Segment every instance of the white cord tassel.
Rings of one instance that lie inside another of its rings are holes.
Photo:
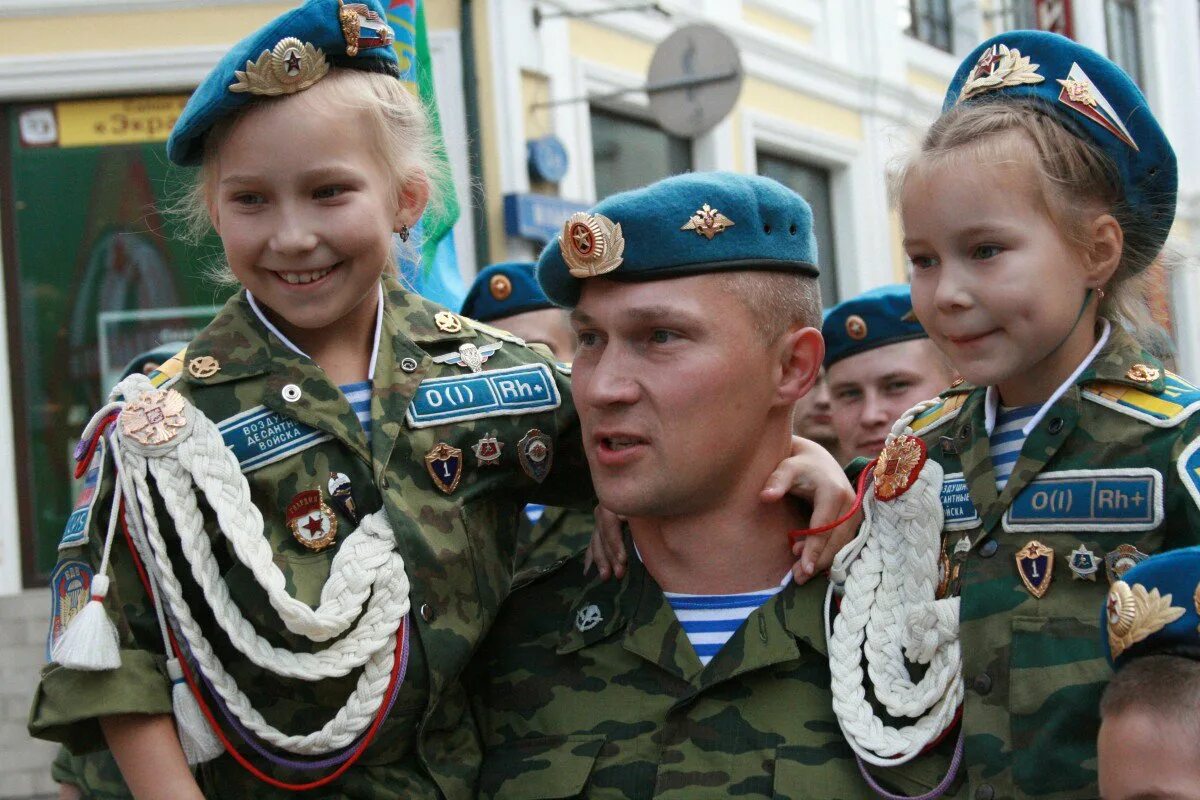
[[[173,709],[179,737],[188,764],[193,766],[214,759],[224,753],[224,747],[214,733],[202,713],[196,700],[183,676],[182,668],[177,658],[169,658],[167,662],[168,673],[172,681],[172,695]]]
[[[103,602],[109,587],[109,577],[101,572],[93,577],[91,585],[91,599],[75,617],[55,644],[52,655],[54,661],[66,668],[85,671],[101,671],[118,669],[121,664],[117,631],[106,611]]]

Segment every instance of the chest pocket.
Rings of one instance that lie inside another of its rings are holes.
[[[482,800],[547,800],[578,797],[582,795],[606,738],[586,735],[544,737],[520,740],[488,752],[483,764],[478,797]]]

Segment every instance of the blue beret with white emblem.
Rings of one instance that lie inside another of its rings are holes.
[[[1150,655],[1174,655],[1200,659],[1200,547],[1188,547],[1157,554],[1140,562],[1112,584],[1105,606],[1101,611],[1102,637],[1108,660],[1116,669],[1138,657]]]
[[[191,96],[168,138],[167,153],[171,161],[184,167],[201,163],[204,136],[221,119],[259,97],[286,95],[304,90],[319,81],[332,66],[385,73],[400,76],[393,35],[381,1],[308,0],[232,46]]]
[[[646,187],[613,195],[600,202],[589,212],[577,212],[566,221],[559,238],[548,245],[537,262],[538,279],[549,298],[563,307],[577,304],[583,280],[599,276],[619,281],[646,281],[725,271],[775,271],[817,276],[817,249],[810,206],[801,196],[770,178],[723,172],[675,175]]]
[[[464,316],[486,322],[522,313],[556,307],[546,296],[537,282],[533,262],[507,262],[488,266],[477,275],[464,300],[460,313]]]
[[[905,283],[872,289],[833,307],[825,315],[821,331],[826,344],[824,363],[826,368],[845,358],[883,346],[914,339],[927,338],[927,333],[913,313],[910,287]]]
[[[1042,31],[1014,31],[997,35],[978,46],[958,67],[944,100],[943,113],[962,103],[973,104],[1018,99],[1036,102],[1040,109],[1054,116],[1072,133],[1100,148],[1115,164],[1125,201],[1139,220],[1155,235],[1159,249],[1166,240],[1175,216],[1178,177],[1175,153],[1143,94],[1128,74],[1104,56],[1061,35]]]

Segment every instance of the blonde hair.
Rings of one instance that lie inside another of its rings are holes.
[[[821,296],[817,279],[806,275],[766,271],[736,271],[720,275],[725,290],[736,297],[754,316],[756,333],[765,344],[773,342],[794,324],[820,329],[822,318]]]
[[[1146,301],[1152,282],[1150,267],[1161,254],[1161,232],[1148,223],[1148,215],[1138,215],[1126,200],[1116,165],[1099,147],[1071,133],[1049,110],[1032,101],[1002,101],[961,105],[942,115],[927,132],[918,152],[898,174],[892,190],[898,199],[908,178],[924,166],[954,159],[993,163],[1031,163],[1044,208],[1067,241],[1082,250],[1091,247],[1090,222],[1100,213],[1112,214],[1120,226],[1125,237],[1120,261],[1107,286],[1098,313],[1136,336],[1154,324]]]
[[[393,76],[374,72],[334,67],[318,84],[300,93],[279,97],[257,98],[217,122],[205,137],[201,164],[167,210],[181,220],[189,241],[198,242],[212,231],[209,204],[216,174],[217,155],[232,131],[243,118],[272,103],[292,102],[297,104],[296,113],[304,113],[303,103],[345,111],[354,116],[354,122],[368,126],[376,154],[387,171],[393,189],[399,190],[416,182],[424,182],[430,192],[425,214],[438,213],[446,199],[438,195],[438,186],[446,183],[441,180],[448,172],[448,163],[443,150],[434,142],[428,115],[419,101]],[[219,263],[206,266],[207,277],[219,284],[236,285],[237,281],[222,258]],[[416,260],[419,254],[410,246],[408,256]]]

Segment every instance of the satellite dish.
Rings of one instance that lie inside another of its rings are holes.
[[[730,37],[712,25],[692,24],[676,30],[659,44],[655,51],[649,68],[646,88],[652,113],[663,130],[680,137],[691,138],[707,132],[720,122],[736,104],[742,86],[744,74],[737,46]]]

